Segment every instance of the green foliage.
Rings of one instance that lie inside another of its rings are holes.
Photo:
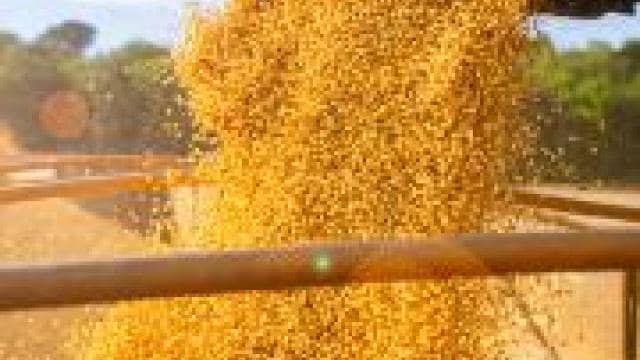
[[[71,85],[69,80],[59,70],[59,62],[55,62],[43,56],[41,52],[30,44],[25,44],[16,37],[6,33],[2,38],[6,41],[0,41],[0,93],[0,119],[9,123],[24,146],[36,150],[42,150],[47,147],[51,146],[52,139],[37,126],[37,117],[40,104],[46,95],[58,89],[66,89]]]
[[[20,38],[15,34],[9,32],[3,31],[0,30],[0,50],[5,50],[7,47],[19,45],[20,43]]]
[[[60,55],[73,56],[81,55],[83,51],[93,44],[96,34],[96,29],[91,25],[82,22],[74,21],[67,21],[57,25],[53,26],[40,35],[36,40],[34,46],[43,51],[51,55]]]
[[[156,152],[184,152],[194,134],[184,92],[175,82],[169,49],[142,41],[133,41],[109,53],[90,57],[82,54],[92,44],[96,34],[92,25],[66,21],[47,30],[32,42],[27,42],[14,34],[0,31],[0,121],[8,123],[24,147],[34,150],[68,150],[130,153],[148,150]],[[593,42],[585,49],[562,51],[555,49],[549,38],[543,35],[531,42],[531,58],[526,73],[532,84],[538,101],[531,102],[539,115],[542,135],[540,146],[544,153],[560,155],[578,178],[620,179],[640,176],[640,157],[636,156],[640,149],[640,40],[630,40],[617,50],[605,43]],[[91,111],[90,130],[84,138],[69,142],[62,142],[43,131],[37,123],[38,112],[44,98],[54,91],[71,90],[85,96]],[[551,160],[546,156],[547,168]]]
[[[32,42],[28,42],[11,33],[0,32],[0,128],[8,128],[12,130],[19,145],[30,151],[60,151],[64,152],[140,154],[144,152],[182,154],[187,154],[192,131],[190,115],[187,109],[184,92],[174,81],[171,57],[168,49],[140,41],[134,41],[105,54],[86,56],[85,51],[93,42],[95,30],[91,25],[67,22],[48,29]],[[43,127],[40,117],[45,100],[60,91],[71,92],[85,101],[90,113],[86,130],[81,137],[72,139],[57,138]],[[121,216],[128,219],[128,225],[143,231],[151,229],[167,215],[166,201],[168,196],[165,191],[120,194],[122,203],[127,203]],[[108,206],[114,205],[107,199]]]
[[[541,147],[545,149],[562,149],[565,153],[564,159],[576,169],[583,178],[596,177],[605,180],[616,180],[635,177],[640,173],[640,162],[635,160],[640,141],[640,40],[629,40],[619,49],[615,49],[606,43],[592,42],[586,48],[561,52],[555,49],[547,38],[543,37],[532,42],[532,64],[528,74],[533,85],[562,110],[553,114],[546,113]],[[552,135],[550,129],[561,133]]]
[[[26,149],[43,151],[60,150],[70,150],[84,152],[105,152],[138,153],[142,151],[167,152],[185,152],[191,131],[191,123],[182,91],[173,80],[173,67],[168,49],[142,41],[133,41],[108,53],[90,57],[82,54],[93,42],[96,32],[93,26],[78,22],[65,22],[48,29],[29,44],[12,33],[0,32],[0,121],[7,122],[16,133],[18,139]],[[63,141],[54,138],[41,129],[38,122],[38,113],[45,98],[57,91],[73,91],[85,98],[91,112],[88,131],[82,139]]]
[[[160,48],[152,44],[137,41],[128,44],[96,60],[93,66],[90,84],[96,108],[96,123],[108,145],[100,151],[133,152],[147,151],[164,152],[177,152],[186,151],[191,122],[188,114],[183,92],[173,80],[173,66],[167,49]]]

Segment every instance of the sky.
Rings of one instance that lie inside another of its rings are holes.
[[[32,39],[51,25],[68,20],[80,20],[92,24],[97,27],[98,32],[94,51],[108,50],[131,40],[147,40],[158,43],[170,45],[176,41],[181,29],[181,16],[185,3],[181,0],[0,0],[0,30],[7,30],[18,34],[25,39]],[[209,0],[204,2],[218,5],[224,0]]]
[[[634,15],[611,14],[607,14],[597,19],[592,19],[588,20],[584,19],[579,20],[570,18],[560,17],[540,16],[535,19],[538,28],[549,35],[557,47],[562,49],[571,48],[580,48],[585,46],[591,41],[603,41],[608,42],[617,47],[623,44],[625,40],[632,39],[640,39],[640,4],[636,4]]]
[[[0,0],[0,29],[14,32],[26,39],[31,39],[51,25],[67,20],[81,20],[95,25],[99,31],[95,46],[91,51],[105,51],[131,40],[146,40],[170,46],[178,39],[181,27],[181,17],[185,0]],[[640,7],[637,7],[637,14],[633,16],[607,15],[597,20],[580,20],[551,17],[538,17],[537,28],[550,35],[557,47],[562,48],[584,47],[590,40],[607,41],[618,47],[624,40],[631,38],[640,38]],[[219,7],[225,0],[200,0],[200,2]]]

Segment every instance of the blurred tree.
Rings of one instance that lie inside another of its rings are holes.
[[[543,90],[544,94],[558,104],[560,112],[552,117],[547,111],[544,115],[547,128],[543,131],[545,147],[562,148],[565,154],[565,159],[577,167],[583,175],[605,179],[622,179],[640,175],[640,162],[635,160],[640,142],[640,129],[638,122],[640,111],[640,40],[629,40],[619,49],[614,49],[608,43],[592,42],[586,48],[560,52],[556,50],[545,36],[533,41],[532,46],[534,50],[533,62],[528,74],[533,84]],[[596,165],[585,159],[597,159]],[[553,135],[549,128],[561,134]]]
[[[83,53],[93,42],[96,33],[92,25],[69,21],[47,29],[31,43],[24,42],[14,34],[0,32],[0,116],[7,121],[25,148],[38,151],[69,150],[84,152],[99,151],[135,153],[142,151],[186,152],[191,125],[184,94],[173,80],[173,71],[169,49],[142,41],[133,41],[108,53],[85,57]],[[85,99],[89,117],[82,122],[87,129],[82,138],[61,138],[41,124],[44,104],[48,104],[47,109],[53,109],[51,98],[62,93],[77,99]]]
[[[0,114],[14,131],[18,140],[24,147],[39,150],[51,145],[51,139],[39,127],[36,121],[39,104],[47,93],[56,89],[65,82],[51,62],[43,58],[26,43],[11,35],[4,35],[0,47]]]
[[[102,151],[117,152],[186,152],[190,135],[191,122],[186,103],[184,93],[175,82],[173,75],[173,67],[168,49],[140,41],[136,41],[126,44],[122,47],[95,61],[93,70],[95,83],[94,96],[97,124],[103,140]]]
[[[96,30],[90,25],[74,22],[67,22],[48,29],[29,44],[12,33],[0,32],[0,128],[10,128],[21,148],[33,151],[60,151],[139,154],[143,152],[187,154],[193,131],[184,91],[175,82],[170,51],[166,48],[142,41],[133,41],[108,53],[88,56],[84,52],[93,42]],[[159,188],[158,191],[122,193],[121,204],[127,204],[121,215],[139,230],[146,231],[163,222],[168,213],[168,193]],[[98,211],[113,207],[113,202],[107,199],[102,202],[87,203],[83,205]]]
[[[20,44],[21,42],[19,36],[13,33],[6,31],[4,31],[0,30],[0,51],[1,51],[10,46],[15,46]]]
[[[96,30],[92,25],[82,22],[70,20],[51,27],[39,36],[37,38],[34,43],[35,47],[46,52],[50,55],[79,56],[95,42]]]

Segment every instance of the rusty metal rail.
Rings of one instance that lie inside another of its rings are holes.
[[[0,310],[6,310],[147,298],[210,294],[254,290],[274,290],[299,287],[343,285],[353,283],[403,281],[422,279],[445,279],[453,277],[479,277],[521,273],[610,270],[640,267],[640,232],[596,232],[589,233],[472,234],[443,236],[432,238],[415,238],[410,240],[360,241],[298,246],[274,249],[187,253],[168,256],[119,259],[106,261],[47,264],[5,265],[0,268]]]
[[[514,199],[520,204],[527,205],[538,208],[546,208],[564,212],[582,215],[603,217],[637,223],[640,223],[640,204],[636,207],[605,203],[598,201],[576,199],[569,196],[563,196],[543,193],[532,187],[522,187],[514,190]]]
[[[193,180],[187,176],[190,163],[185,159],[181,159],[175,156],[162,155],[80,155],[37,154],[33,155],[0,156],[0,175],[10,173],[38,169],[51,169],[86,168],[94,170],[119,170],[120,174],[110,175],[87,175],[77,176],[65,179],[38,181],[0,186],[0,204],[28,201],[33,201],[51,198],[79,198],[106,197],[119,191],[134,190],[142,191],[158,187],[164,187],[187,183]]]
[[[516,199],[519,203],[539,208],[551,209],[566,213],[618,220],[622,220],[628,224],[634,224],[635,229],[640,228],[640,204],[632,200],[637,199],[638,189],[615,192],[619,195],[632,196],[631,201],[612,203],[606,203],[583,196],[573,197],[569,194],[555,193],[547,191],[543,188],[530,187],[517,189],[514,194]],[[624,271],[622,308],[624,329],[624,359],[637,359],[638,327],[638,265],[621,269]],[[562,216],[553,216],[549,220],[567,227],[581,231],[592,231],[596,229],[594,225],[577,222]],[[542,215],[543,221],[546,216]]]
[[[117,259],[107,261],[46,264],[21,264],[0,266],[0,311],[9,310],[152,298],[197,295],[256,290],[270,290],[314,286],[340,286],[351,283],[383,282],[460,277],[496,276],[514,273],[569,271],[621,270],[640,267],[640,232],[597,233],[591,232],[566,234],[478,234],[442,236],[438,238],[389,241],[376,241],[298,246],[288,248],[178,254],[172,256]],[[0,187],[0,204],[58,197],[103,197],[124,190],[143,190],[180,185],[199,185],[190,175],[186,162],[170,157],[129,156],[41,155],[21,158],[15,157],[10,161],[0,158],[0,173],[45,168],[63,169],[88,167],[94,169],[139,171],[107,176],[89,176]],[[584,215],[602,216],[640,223],[640,207],[611,204],[541,191],[535,188],[514,188],[515,201],[522,205]],[[635,305],[626,310],[626,349],[635,348],[632,337],[636,334]],[[538,331],[541,342],[556,359],[555,349],[546,342],[542,332]],[[626,294],[636,295],[635,287],[625,286]],[[522,313],[528,314],[526,303],[521,302]],[[635,358],[635,351],[628,351],[628,358]],[[537,329],[536,323],[531,319],[531,328]],[[581,229],[591,231],[588,226]]]
[[[117,259],[106,261],[45,264],[0,265],[0,311],[44,307],[180,296],[199,295],[252,290],[270,290],[314,286],[340,286],[351,283],[399,281],[459,277],[497,276],[513,273],[568,271],[621,270],[640,267],[640,232],[568,234],[484,234],[447,236],[431,239],[359,242],[297,246],[289,248],[177,254],[172,256]],[[88,167],[95,169],[144,171],[107,176],[84,176],[77,178],[0,187],[0,204],[44,199],[52,197],[102,197],[124,190],[146,190],[177,185],[199,185],[190,175],[185,162],[172,157],[127,156],[43,156],[9,160],[0,159],[0,173],[45,168],[63,169]],[[514,188],[515,200],[522,205],[584,215],[602,216],[640,223],[640,208],[611,204],[541,191],[535,188]],[[635,358],[636,310],[635,302],[636,288],[626,281],[625,294],[634,304],[625,301],[625,344],[627,359]],[[556,349],[548,343],[532,317],[529,324],[552,358],[558,358]],[[528,316],[528,305],[520,300],[521,311]],[[628,280],[636,272],[626,270]],[[581,230],[594,230],[587,226]]]
[[[93,168],[114,169],[145,170],[179,166],[185,163],[186,161],[176,156],[168,155],[95,155],[73,154],[29,154],[27,155],[20,155],[0,156],[0,174],[5,173],[41,168],[87,167]]]
[[[110,176],[85,176],[74,179],[57,180],[0,187],[0,204],[40,200],[52,198],[93,198],[107,197],[120,191],[141,191],[187,183],[190,180],[178,171],[171,175],[153,175],[145,173],[122,174]]]

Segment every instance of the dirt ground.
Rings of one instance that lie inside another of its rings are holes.
[[[144,254],[153,244],[153,240],[144,238],[134,233],[124,231],[117,221],[86,210],[73,201],[60,199],[53,199],[45,201],[29,202],[0,206],[0,262],[41,261],[106,258],[118,255]],[[103,306],[82,306],[79,307],[0,313],[0,359],[32,360],[53,359],[67,359],[66,353],[61,345],[67,340],[69,333],[77,322],[98,319]]]

